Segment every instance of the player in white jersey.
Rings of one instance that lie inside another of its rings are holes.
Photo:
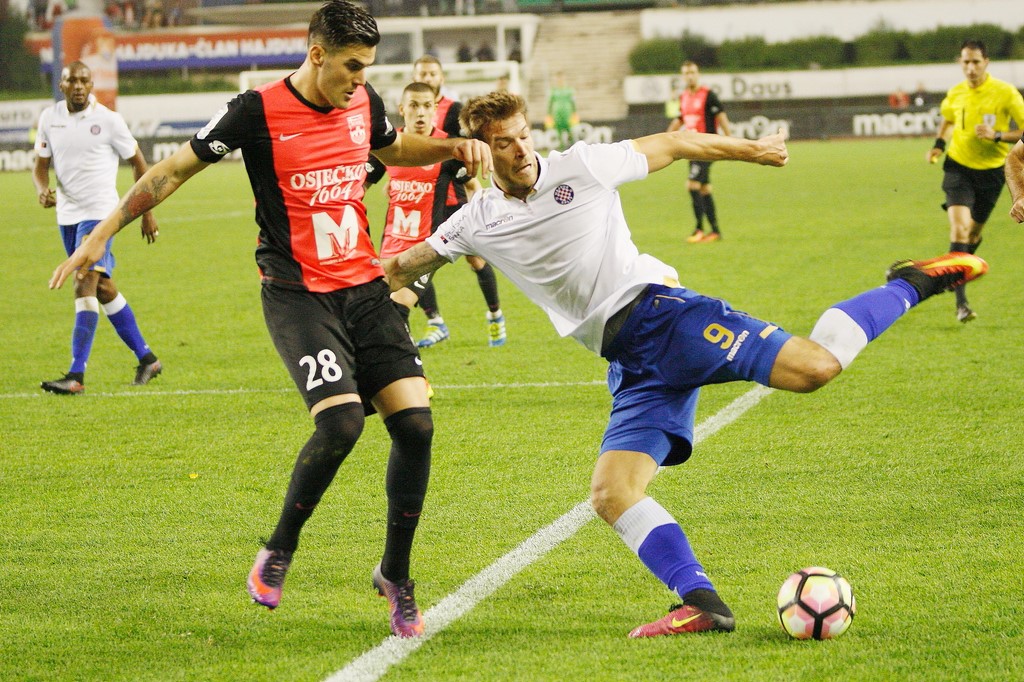
[[[609,360],[608,384],[613,396],[612,412],[592,478],[591,499],[594,508],[653,573],[684,601],[663,618],[633,629],[631,638],[735,629],[734,615],[718,595],[676,520],[645,492],[660,465],[680,464],[691,455],[695,412],[699,386],[743,379],[794,392],[812,392],[838,375],[866,345],[922,299],[983,275],[988,266],[976,256],[957,253],[925,261],[899,261],[889,268],[888,283],[835,305],[823,314],[808,339],[792,336],[773,325],[732,309],[723,301],[680,287],[675,270],[650,255],[640,254],[630,237],[616,187],[685,159],[700,161],[739,160],[773,166],[786,165],[788,154],[782,133],[756,141],[685,131],[669,132],[607,145],[576,144],[565,152],[553,152],[545,159],[535,154],[523,98],[507,93],[494,93],[468,101],[460,119],[468,134],[489,144],[494,162],[493,187],[482,191],[424,242],[384,263],[392,291],[462,255],[478,254],[494,265],[546,311],[560,334],[572,337]]]
[[[44,110],[40,115],[35,150],[37,157],[33,175],[38,201],[43,208],[55,208],[66,252],[69,256],[99,221],[115,209],[119,200],[116,184],[119,158],[129,160],[137,180],[148,170],[145,159],[123,118],[98,102],[91,93],[93,84],[90,69],[83,62],[72,62],[61,71],[60,89],[66,98]],[[93,266],[87,277],[75,281],[75,323],[72,338],[72,358],[69,371],[62,378],[40,383],[45,391],[60,394],[78,394],[84,392],[84,376],[102,307],[120,337],[136,356],[138,363],[133,385],[146,384],[162,371],[162,364],[146,343],[138,327],[133,311],[112,280],[115,259],[110,250],[110,239],[103,258]],[[142,235],[150,244],[157,238],[158,230],[154,217],[147,212],[142,219]],[[57,178],[56,192],[49,186],[51,165]]]

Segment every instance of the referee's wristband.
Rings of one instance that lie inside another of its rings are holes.
[[[946,147],[946,143],[945,139],[941,137],[937,137],[933,144],[933,148],[937,148],[941,151],[945,151]]]

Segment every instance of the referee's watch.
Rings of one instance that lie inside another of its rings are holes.
[[[993,140],[996,142],[1002,142],[1002,135],[1001,131],[995,131]]]

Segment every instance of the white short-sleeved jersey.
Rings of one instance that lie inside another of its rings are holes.
[[[96,101],[95,97],[90,95],[88,105],[80,112],[70,114],[66,101],[57,102],[41,112],[34,152],[41,157],[50,158],[57,178],[57,220],[60,225],[71,225],[87,220],[101,220],[116,208],[119,199],[116,183],[119,158],[127,159],[134,156],[137,144],[122,116]]]
[[[648,174],[647,158],[636,150],[631,140],[611,144],[576,144],[564,152],[553,152],[545,159],[538,156],[539,172],[533,193],[524,201],[507,196],[494,186],[479,192],[426,240],[440,255],[453,261],[463,255],[479,255],[500,270],[534,302],[546,311],[560,335],[571,336],[590,349],[600,354],[605,323],[613,314],[630,302],[648,283],[677,284],[677,271],[649,255],[640,253],[632,241],[616,187],[628,181],[643,179]]]

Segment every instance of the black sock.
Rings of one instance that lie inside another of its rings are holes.
[[[381,573],[389,580],[402,583],[409,578],[410,555],[416,528],[421,514],[429,477],[433,428],[431,410],[427,407],[405,409],[390,415],[384,422],[393,442],[387,468],[386,489],[388,500],[387,529],[384,553],[381,564]]]
[[[704,204],[702,196],[698,190],[691,190],[690,192],[693,209],[696,221],[696,230],[702,230],[702,226],[704,215]]]
[[[494,269],[488,262],[480,270],[476,271],[479,286],[484,297],[489,310],[494,312],[500,309],[497,281]]]
[[[733,614],[729,608],[721,599],[715,591],[703,588],[698,588],[686,593],[683,597],[683,601],[685,605],[693,606],[703,611],[713,613],[727,617],[733,617]]]
[[[298,455],[286,494],[282,512],[273,534],[266,544],[267,548],[292,552],[297,548],[300,533],[303,525],[310,517],[346,457],[361,434],[365,418],[362,404],[356,402],[332,406],[318,413],[314,418],[316,429]]]
[[[712,194],[703,195],[704,205],[704,210],[713,233],[719,233],[718,221],[717,220],[715,203]]]
[[[139,360],[140,364],[144,365],[148,365],[153,363],[157,361],[157,357],[151,350]]]
[[[967,301],[965,291],[965,285],[962,285],[953,289],[955,295],[956,305],[958,307],[967,306]],[[950,242],[950,251],[955,252],[972,253],[970,244],[963,242]]]
[[[440,316],[439,307],[437,302],[436,291],[432,280],[425,287],[419,298],[418,304],[429,320]]]

